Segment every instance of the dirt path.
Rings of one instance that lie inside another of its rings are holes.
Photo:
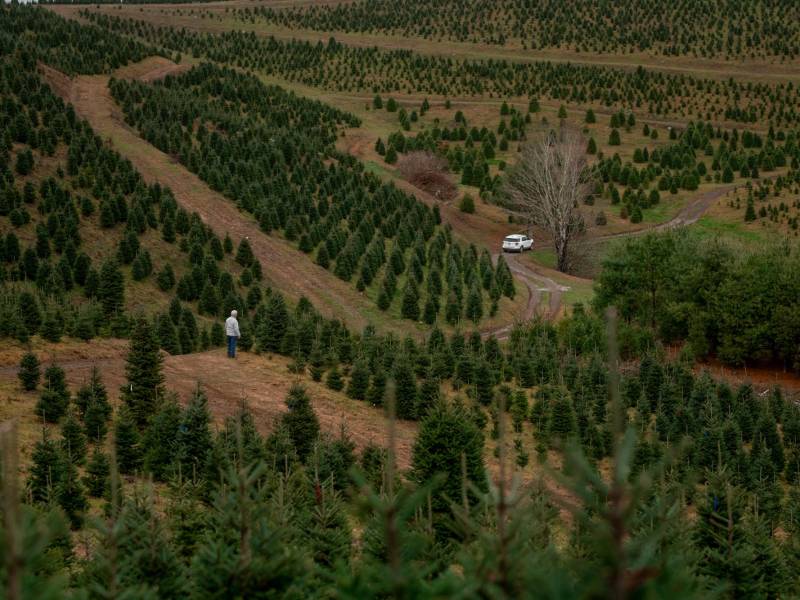
[[[147,182],[158,182],[171,188],[178,202],[189,211],[195,212],[219,234],[230,233],[235,242],[244,238],[249,239],[255,255],[261,262],[266,278],[293,299],[305,296],[326,316],[341,318],[351,327],[359,330],[369,323],[384,323],[388,320],[364,295],[313,262],[310,258],[279,238],[262,233],[253,218],[238,210],[233,203],[211,189],[200,179],[172,158],[149,144],[127,125],[110,95],[107,76],[81,76],[71,80],[53,69],[42,67],[43,72],[57,93],[73,104],[77,113],[88,121],[95,131],[131,162]],[[154,57],[136,65],[123,68],[115,75],[147,80],[186,68],[159,57]],[[387,328],[399,331],[407,329],[396,323],[389,323]]]
[[[588,241],[596,242],[625,237],[642,235],[652,231],[662,231],[691,225],[699,221],[717,200],[745,185],[740,183],[717,188],[703,192],[691,198],[689,202],[681,209],[677,215],[670,220],[663,223],[646,226],[635,230],[602,236],[598,236]],[[762,178],[762,180],[771,180],[777,178],[779,173]]]

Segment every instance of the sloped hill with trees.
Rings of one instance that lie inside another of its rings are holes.
[[[129,122],[143,137],[165,152],[175,155],[191,170],[255,217],[264,233],[278,232],[323,267],[372,297],[382,311],[394,309],[401,317],[432,324],[440,320],[452,325],[468,320],[477,323],[486,315],[495,315],[501,298],[515,296],[513,277],[502,260],[495,267],[488,252],[454,243],[448,229],[441,227],[438,212],[365,171],[358,161],[332,147],[341,125],[357,125],[353,116],[298,97],[274,86],[266,86],[252,76],[205,64],[186,73],[151,85],[121,80],[111,81],[110,88]]]
[[[660,72],[639,67],[634,70],[542,61],[520,62],[501,59],[477,60],[428,55],[408,50],[393,50],[352,46],[341,43],[332,38],[327,43],[292,40],[285,41],[234,30],[219,34],[210,34],[152,24],[144,21],[85,11],[80,15],[105,29],[141,40],[169,51],[201,56],[215,62],[239,66],[309,86],[338,91],[366,91],[382,94],[401,91],[449,97],[472,97],[476,96],[548,98],[557,101],[634,110],[644,107],[653,116],[750,123],[771,120],[775,126],[795,126],[800,120],[797,104],[798,88],[789,82],[759,83],[737,81],[731,78],[721,81],[704,77]]]
[[[128,335],[130,311],[162,312],[164,345],[170,352],[185,352],[223,342],[219,323],[213,328],[203,315],[217,321],[229,305],[245,306],[244,297],[260,297],[261,265],[241,258],[238,265],[233,259],[234,242],[211,231],[198,217],[179,208],[169,189],[145,184],[129,162],[107,148],[88,126],[39,79],[35,63],[25,47],[9,47],[0,72],[3,101],[0,120],[3,124],[2,179],[0,211],[5,231],[2,248],[2,335],[24,339],[37,333],[54,341],[64,334],[87,339],[99,334]],[[247,242],[238,249],[245,257]]]
[[[585,52],[625,54],[632,52],[646,52],[662,56],[696,56],[727,59],[797,57],[800,53],[800,31],[796,28],[800,18],[797,5],[790,1],[695,0],[683,3],[679,7],[650,0],[638,0],[623,4],[582,0],[575,2],[512,0],[428,0],[400,3],[383,0],[361,0],[354,2],[313,4],[294,7],[256,6],[235,9],[236,16],[243,21],[260,20],[288,28],[383,34],[437,40],[520,46],[524,49],[572,49]]]
[[[11,5],[0,10],[14,35],[0,34],[0,335],[17,340],[0,351],[0,430],[0,596],[12,599],[194,598],[786,598],[800,585],[800,403],[770,377],[756,384],[733,376],[716,379],[695,360],[701,356],[749,366],[761,361],[797,368],[798,258],[790,243],[753,252],[672,232],[632,239],[609,251],[592,306],[578,302],[560,320],[533,319],[509,328],[504,342],[477,329],[488,305],[515,292],[505,263],[456,240],[434,210],[377,177],[333,145],[354,116],[259,81],[268,70],[327,86],[369,90],[367,100],[404,84],[387,60],[399,58],[422,85],[494,93],[544,72],[558,73],[545,92],[623,104],[670,102],[719,114],[738,107],[705,102],[739,92],[758,123],[770,112],[782,126],[734,133],[696,121],[667,145],[629,149],[639,160],[598,159],[603,186],[629,186],[632,210],[646,186],[689,187],[735,170],[743,180],[776,169],[775,187],[790,194],[797,181],[794,89],[633,73],[451,61],[325,45],[278,42],[235,33],[215,37],[103,18],[99,54],[87,46],[98,28],[54,19],[42,10]],[[124,152],[152,151],[202,188],[236,220],[292,250],[279,256],[319,262],[313,271],[408,317],[396,331],[346,326],[344,305],[332,315],[266,284],[251,241],[225,238],[179,206],[175,192],[147,180],[42,82],[40,61],[74,72],[98,72],[141,58],[144,38],[171,54],[191,52],[197,65],[154,83],[99,75],[78,91],[100,90],[104,122],[126,131]],[[164,358],[218,343],[221,318],[232,303],[241,307],[243,361],[230,360],[217,351]],[[52,348],[64,334],[76,350],[60,363]],[[333,421],[369,430],[357,438]]]

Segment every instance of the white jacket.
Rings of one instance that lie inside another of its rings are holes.
[[[226,325],[226,336],[240,337],[240,332],[239,328],[238,321],[235,317],[231,316],[227,318],[225,325]]]

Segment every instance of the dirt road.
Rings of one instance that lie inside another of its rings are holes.
[[[198,177],[172,158],[146,142],[124,122],[122,114],[109,94],[107,76],[80,76],[71,80],[53,69],[42,67],[45,76],[56,92],[73,105],[78,115],[87,120],[96,132],[131,162],[148,182],[158,182],[171,188],[179,204],[191,212],[196,212],[220,235],[229,232],[235,242],[244,238],[249,239],[255,256],[261,261],[265,277],[279,289],[295,300],[304,295],[326,316],[341,318],[352,328],[359,330],[369,323],[386,323],[387,319],[368,298],[315,263],[309,257],[278,237],[265,235],[252,217],[238,210],[234,203],[212,190]],[[133,76],[143,80],[165,75],[185,68],[160,57],[154,57],[136,65],[126,67],[114,74],[118,77]],[[386,328],[399,331],[406,329],[399,323],[389,323]]]

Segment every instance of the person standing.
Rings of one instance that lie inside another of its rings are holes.
[[[238,314],[236,310],[232,310],[230,315],[227,319],[225,324],[226,326],[226,332],[228,344],[228,358],[235,358],[236,354],[236,347],[238,339],[240,336],[240,332],[237,317]]]

